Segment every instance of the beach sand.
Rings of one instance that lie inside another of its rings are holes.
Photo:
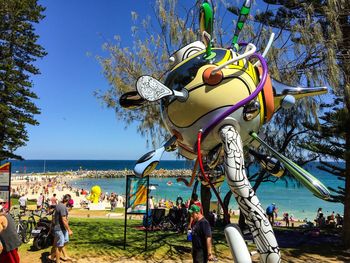
[[[55,194],[58,201],[62,200],[62,197],[69,193],[74,201],[74,208],[81,208],[81,203],[91,203],[88,199],[90,189],[84,189],[88,194],[86,195],[80,194],[81,190],[70,186],[69,182],[72,180],[77,178],[77,176],[65,176],[63,177],[55,175],[51,175],[49,176],[37,176],[31,177],[33,181],[26,182],[28,181],[24,179],[11,180],[11,188],[17,193],[14,195],[20,196],[24,193],[28,200],[36,201],[40,195],[40,193],[43,193],[45,197],[45,201],[49,199]],[[111,208],[110,202],[105,198],[101,203],[101,207],[107,210]],[[123,207],[124,198],[120,197],[117,201],[117,207]],[[44,187],[47,187],[47,192],[45,193]],[[36,208],[29,207],[30,211],[31,210]]]

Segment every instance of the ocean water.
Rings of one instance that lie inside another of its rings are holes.
[[[279,180],[274,183],[270,182],[262,183],[257,192],[258,197],[263,207],[267,207],[271,203],[276,203],[281,217],[285,211],[299,219],[306,219],[312,220],[315,218],[317,209],[322,206],[323,211],[326,216],[333,212],[343,214],[344,208],[342,204],[328,202],[317,198],[304,187],[299,186],[297,182],[290,181],[286,182]],[[136,161],[128,160],[127,161],[121,160],[117,161],[109,160],[49,160],[45,161],[41,160],[28,160],[24,161],[12,161],[12,173],[24,173],[51,171],[75,171],[79,169],[90,170],[117,170],[132,169]],[[150,177],[150,184],[156,184],[156,190],[151,190],[151,194],[157,201],[162,198],[174,200],[180,195],[184,200],[190,198],[192,192],[192,188],[188,188],[182,183],[176,182],[176,178],[156,178]],[[115,192],[125,196],[125,178],[100,179],[90,178],[88,179],[79,179],[71,182],[72,187],[90,189],[93,185],[98,185],[102,188],[103,192]],[[344,182],[340,181],[336,177],[316,168],[318,163],[307,164],[305,168],[320,180],[328,187],[336,188],[339,186],[344,186]],[[158,168],[169,169],[192,169],[193,163],[186,161],[161,161]],[[228,186],[225,182],[220,189],[222,199],[229,190]],[[236,201],[232,197],[230,203],[230,208],[234,209],[238,208]],[[212,193],[212,201],[217,199]],[[169,186],[168,182],[173,182]]]
[[[277,181],[276,183],[269,182],[261,184],[257,192],[258,197],[263,207],[267,207],[271,203],[276,203],[279,211],[279,217],[285,212],[294,215],[297,219],[302,219],[306,218],[312,220],[315,218],[317,209],[322,206],[325,215],[329,215],[334,211],[337,213],[343,214],[343,205],[329,202],[319,199],[309,192],[306,188],[298,186],[297,183],[289,182],[287,187],[285,183],[281,181]],[[192,192],[192,188],[186,187],[182,182],[178,183],[175,178],[154,178],[150,177],[150,184],[156,184],[156,190],[152,190],[150,194],[154,197],[156,201],[162,198],[169,199],[175,201],[179,195],[185,200],[189,199]],[[126,183],[124,178],[105,179],[79,179],[71,182],[72,186],[78,188],[91,189],[92,186],[97,185],[101,187],[103,192],[115,192],[122,195],[125,195],[125,187]],[[338,183],[336,179],[330,179],[329,176],[320,176],[319,179],[322,180],[325,185],[333,185]],[[225,182],[220,189],[221,194],[221,198],[223,198],[229,190],[228,186]],[[238,209],[238,205],[232,196],[229,207],[233,209]],[[213,193],[212,195],[212,200],[217,200]],[[168,186],[168,182],[172,182],[172,184]],[[199,195],[199,186],[197,192]]]
[[[29,173],[36,172],[34,173],[50,172],[76,171],[80,169],[87,170],[116,170],[133,169],[136,162],[135,160],[26,160],[22,161],[15,160],[11,161],[12,167],[12,173]],[[172,161],[166,160],[160,162],[158,168],[169,169],[192,169],[193,163],[189,161],[178,161],[174,160]]]

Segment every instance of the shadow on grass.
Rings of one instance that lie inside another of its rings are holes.
[[[279,229],[274,229],[279,246],[286,255],[296,258],[300,258],[303,256],[314,257],[317,263],[317,258],[322,257],[330,259],[335,259],[340,262],[350,262],[350,253],[346,252],[342,242],[341,233],[340,229],[325,229],[319,230],[315,228],[307,229],[296,228],[290,229],[281,229],[277,228]]]
[[[152,231],[148,232],[148,236],[147,251],[145,251],[145,231],[140,230],[141,220],[128,220],[126,249],[124,251],[124,220],[114,219],[79,219],[73,218],[69,221],[74,233],[68,246],[68,250],[74,252],[77,257],[95,256],[118,257],[126,260],[132,258],[142,260],[154,259],[158,260],[190,258],[191,246],[191,242],[186,242],[186,234],[179,234],[174,232]],[[299,229],[281,229],[277,228],[275,231],[278,242],[284,254],[288,256],[297,258],[304,255],[313,254],[331,258],[336,258],[341,262],[350,262],[350,255],[342,251],[339,241],[340,239],[337,232],[323,232],[317,237],[311,236],[311,232]],[[220,257],[231,257],[224,233],[224,227],[218,226],[213,231],[213,248],[216,255]],[[42,254],[41,262],[45,262],[47,252]],[[254,245],[250,245],[252,249],[255,249]]]
[[[186,242],[186,235],[173,232],[153,231],[148,232],[147,252],[145,249],[145,231],[140,229],[141,221],[132,220],[128,222],[126,244],[126,249],[124,250],[124,220],[114,220],[88,219],[80,220],[72,219],[70,224],[74,234],[71,238],[69,245],[69,249],[81,255],[90,255],[103,256],[110,255],[126,258],[150,259],[156,257],[163,258],[175,257],[191,251],[191,242]]]
[[[39,262],[44,263],[51,263],[54,261],[49,260],[48,257],[50,254],[49,252],[45,252],[41,254],[40,260],[42,260]]]
[[[342,247],[333,247],[329,245],[331,244],[323,244],[325,245],[315,246],[304,246],[296,248],[291,249],[287,249],[287,251],[285,251],[285,254],[295,258],[300,258],[304,255],[308,255],[311,259],[312,256],[309,254],[314,254],[316,259],[319,256],[326,258],[332,259],[336,258],[337,262],[350,262],[350,253],[346,252]]]

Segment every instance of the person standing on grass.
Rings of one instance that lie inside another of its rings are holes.
[[[201,214],[203,214],[202,204],[201,203],[198,199],[198,195],[195,193],[193,193],[190,200],[188,207],[191,207],[193,204],[199,207],[200,209]],[[192,227],[194,223],[193,220],[193,219],[194,218],[190,217],[190,221],[188,225],[188,229],[189,231]]]
[[[284,213],[283,218],[284,222],[285,220],[286,226],[287,227],[289,227],[289,214],[288,213]]]
[[[18,201],[20,206],[20,210],[24,212],[26,211],[27,203],[27,198],[24,193],[23,193],[19,199]]]
[[[67,206],[71,197],[68,193],[62,197],[62,202],[56,205],[53,220],[54,241],[54,245],[55,249],[52,250],[51,257],[48,258],[53,261],[55,256],[56,258],[55,263],[60,263],[61,255],[65,256],[64,261],[73,259],[67,256],[67,252],[65,247],[69,240],[69,238],[73,233],[69,226],[68,217],[68,211]]]
[[[271,224],[271,226],[274,226],[274,219],[277,218],[277,210],[276,205],[277,204],[273,203],[269,205],[266,210],[266,213],[268,217],[268,219]]]
[[[38,210],[43,208],[44,198],[43,192],[42,194],[41,192],[37,200],[37,208]]]
[[[22,244],[16,231],[15,223],[12,217],[8,214],[4,214],[2,205],[0,205],[0,263],[20,263],[20,258],[18,252],[18,247]]]
[[[193,263],[205,263],[209,261],[214,261],[215,259],[212,253],[212,237],[211,228],[209,223],[204,217],[201,212],[200,207],[194,204],[188,210],[194,223],[192,229],[192,251]]]
[[[153,196],[150,196],[148,199],[148,209],[153,210],[154,208]]]

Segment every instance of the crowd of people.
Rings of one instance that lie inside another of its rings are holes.
[[[315,221],[317,227],[334,227],[338,228],[342,227],[343,223],[343,218],[339,213],[335,214],[335,213],[333,210],[331,214],[326,217],[325,217],[321,207],[317,211],[316,217],[314,221]]]
[[[91,201],[89,198],[90,192],[88,189],[78,189],[72,186],[67,182],[62,180],[62,177],[57,176],[32,178],[23,182],[15,184],[11,189],[11,197],[19,198],[19,203],[21,210],[27,209],[28,200],[35,201],[37,210],[43,208],[47,209],[56,205],[57,205],[57,200],[62,198],[66,194],[70,194],[72,197],[70,205],[79,208],[88,208]],[[125,203],[125,197],[114,192],[110,193],[101,193],[99,199],[99,203],[101,203],[107,208],[113,210],[117,207],[124,207]]]
[[[341,228],[343,224],[343,218],[339,213],[335,213],[333,210],[332,213],[326,217],[325,217],[321,207],[317,211],[316,217],[315,218],[313,223],[306,218],[302,220],[303,225],[301,226],[310,227],[314,227],[312,226],[321,227],[332,227]],[[277,221],[278,213],[278,209],[275,203],[271,203],[266,209],[266,214],[271,224],[271,225],[275,226],[277,225],[281,225],[281,223]],[[284,212],[282,217],[282,221],[285,222],[285,226],[287,227],[294,226],[294,222],[298,221],[293,215],[288,213],[289,212]]]
[[[50,208],[53,210],[51,229],[54,239],[52,246],[51,253],[48,258],[52,262],[60,263],[62,258],[63,261],[72,261],[73,259],[69,257],[65,248],[69,242],[69,238],[73,233],[69,226],[68,215],[68,210],[72,208],[71,203],[72,198],[70,194],[65,194],[59,202],[54,193],[50,200],[52,204]],[[0,200],[0,262],[9,263],[20,263],[20,258],[18,253],[18,249],[22,242],[16,230],[15,222],[11,215],[3,206],[6,202],[4,200]],[[26,210],[26,199],[22,197],[21,209]],[[41,208],[42,203],[37,203],[37,208]],[[26,196],[23,193],[21,197]],[[45,195],[41,194],[39,197]]]

